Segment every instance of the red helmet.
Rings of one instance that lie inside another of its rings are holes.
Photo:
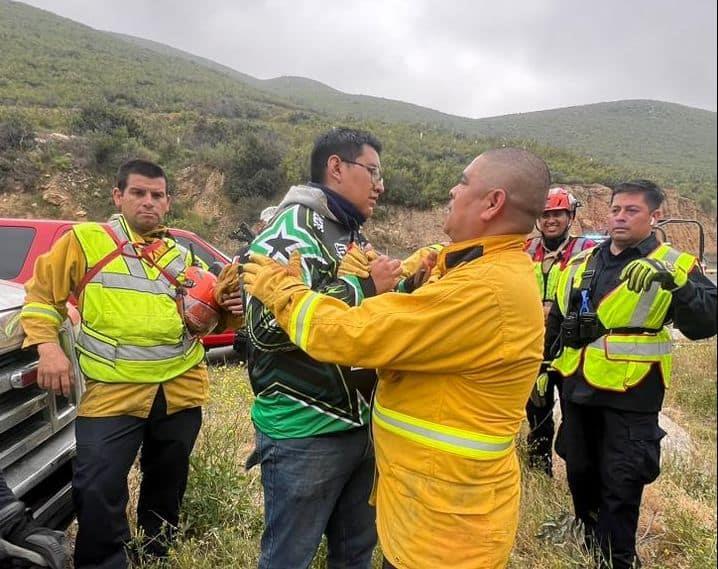
[[[560,187],[551,188],[548,193],[544,211],[551,211],[564,210],[569,212],[572,216],[575,215],[576,209],[580,204],[572,194],[565,189]]]
[[[202,336],[207,334],[213,330],[219,322],[220,308],[214,298],[214,289],[218,278],[213,274],[198,267],[192,266],[185,271],[185,279],[183,285],[187,293],[183,296],[184,308],[184,322],[190,332],[195,335]]]

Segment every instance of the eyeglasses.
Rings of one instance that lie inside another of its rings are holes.
[[[354,161],[341,158],[343,162],[351,164],[358,165],[366,169],[370,174],[371,180],[373,184],[380,184],[383,180],[383,175],[382,171],[380,167],[370,166]]]

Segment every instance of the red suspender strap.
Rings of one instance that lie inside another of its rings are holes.
[[[103,228],[116,244],[116,249],[112,251],[104,257],[93,267],[87,271],[80,282],[77,286],[74,292],[75,299],[79,300],[81,294],[85,287],[94,277],[103,268],[113,260],[122,254],[123,247],[128,243],[127,241],[121,242],[113,230],[108,226],[102,225]]]

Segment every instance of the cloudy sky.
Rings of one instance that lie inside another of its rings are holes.
[[[402,100],[464,116],[481,117],[623,99],[658,99],[716,111],[716,0],[511,0],[367,0],[352,2],[334,0],[28,0],[32,4],[99,29],[125,33],[161,42],[216,61],[259,78],[293,75],[316,79],[342,91]]]

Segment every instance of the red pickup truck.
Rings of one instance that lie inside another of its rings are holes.
[[[2,243],[3,253],[0,257],[0,278],[22,284],[28,280],[32,275],[36,258],[50,249],[53,244],[78,221],[34,219],[0,218],[0,243]],[[169,232],[177,242],[187,248],[191,247],[195,254],[209,266],[218,263],[223,266],[229,263],[230,259],[223,253],[191,231],[173,228]],[[201,340],[206,348],[229,346],[233,344],[235,334],[232,329],[219,333],[206,336]]]

